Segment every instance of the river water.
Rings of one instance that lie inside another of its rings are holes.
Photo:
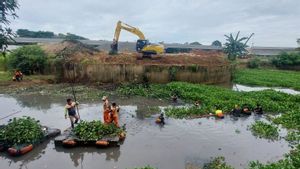
[[[271,89],[276,91],[289,94],[294,95],[300,95],[300,91],[298,91],[291,89],[287,88],[271,87],[251,86],[242,85],[238,84],[233,84],[232,86],[232,90],[237,91],[242,91],[246,92],[255,91],[259,91]]]
[[[283,154],[287,153],[290,149],[287,143],[282,139],[278,141],[270,141],[254,137],[246,127],[256,120],[266,120],[262,117],[258,116],[254,116],[239,118],[235,118],[228,116],[221,120],[214,119],[213,117],[207,118],[188,120],[178,120],[170,118],[166,119],[166,126],[155,125],[154,121],[156,115],[150,116],[143,114],[144,110],[148,109],[148,106],[159,106],[163,107],[172,104],[164,101],[135,97],[130,99],[122,98],[114,101],[121,105],[120,120],[122,124],[126,123],[127,131],[127,137],[123,145],[117,148],[99,149],[91,147],[86,148],[80,147],[69,149],[54,146],[54,141],[50,140],[35,148],[32,152],[20,157],[10,157],[3,153],[0,154],[0,169],[15,169],[19,168],[34,169],[48,168],[63,169],[75,168],[90,169],[100,168],[103,169],[112,169],[116,168],[121,169],[150,165],[162,169],[193,169],[198,167],[209,161],[211,157],[224,156],[229,164],[237,168],[244,168],[251,160],[260,160],[261,162],[276,161],[282,158]],[[70,126],[69,121],[64,119],[63,107],[65,103],[65,98],[51,98],[47,96],[37,95],[31,95],[14,97],[5,95],[0,95],[1,118],[6,116],[14,112],[19,111],[21,112],[10,117],[30,116],[40,120],[43,125],[63,130]],[[102,104],[100,103],[80,103],[80,115],[83,120],[103,119],[101,110]],[[5,124],[9,118],[0,121],[0,124]],[[281,129],[281,136],[286,132]]]

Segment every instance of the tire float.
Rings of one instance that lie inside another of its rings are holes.
[[[67,139],[62,142],[63,144],[63,146],[68,147],[74,147],[76,145],[76,141],[69,139]]]
[[[105,147],[109,145],[109,142],[104,140],[100,140],[96,141],[96,143],[97,146]]]
[[[31,151],[32,151],[33,147],[33,145],[31,144],[29,145],[28,145],[19,149],[17,148],[12,147],[7,149],[8,154],[12,156],[16,156],[23,155]]]

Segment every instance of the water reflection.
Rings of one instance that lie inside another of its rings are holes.
[[[105,160],[107,161],[111,161],[118,162],[118,160],[121,155],[120,147],[112,147],[101,149],[93,147],[89,147],[71,148],[55,147],[56,152],[62,153],[69,154],[69,157],[73,163],[74,167],[79,167],[84,169],[83,164],[85,160],[85,156],[90,154],[95,155],[105,155]]]
[[[48,145],[50,142],[50,140],[46,140],[41,144],[37,146],[30,152],[29,153],[19,157],[14,157],[10,156],[6,153],[1,153],[2,158],[8,160],[8,166],[10,166],[15,163],[19,164],[18,165],[18,169],[23,169],[23,168],[27,169],[28,168],[27,165],[31,162],[37,160],[38,160],[46,153],[46,149]]]

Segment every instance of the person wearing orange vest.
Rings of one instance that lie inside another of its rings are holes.
[[[109,104],[105,110],[104,109],[103,116],[104,124],[108,124],[111,123],[112,119],[111,118],[111,107]]]
[[[121,127],[119,125],[119,108],[120,110],[119,106],[116,105],[116,103],[112,103],[111,112],[111,122],[113,122],[117,127]]]

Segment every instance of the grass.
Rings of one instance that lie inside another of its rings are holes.
[[[290,95],[272,90],[259,91],[253,92],[239,92],[224,88],[220,87],[203,85],[180,82],[174,82],[164,85],[154,84],[150,84],[148,88],[142,85],[128,85],[122,86],[117,89],[118,93],[128,96],[132,95],[133,96],[135,95],[148,97],[166,99],[170,99],[171,95],[176,94],[181,99],[188,103],[193,103],[199,99],[202,103],[200,108],[175,108],[167,110],[167,115],[173,117],[178,118],[182,118],[195,116],[207,114],[215,112],[216,107],[220,107],[224,112],[229,112],[233,109],[235,104],[241,105],[246,104],[253,108],[259,102],[263,107],[265,112],[280,113],[286,112],[290,110],[299,110],[300,104],[300,95]]]
[[[25,82],[25,80],[29,81],[36,80],[50,80],[54,81],[55,80],[55,76],[53,75],[32,75],[28,76],[24,75],[23,79]],[[5,82],[12,81],[13,73],[8,71],[0,71],[0,82]]]
[[[264,138],[274,140],[278,139],[279,136],[278,127],[277,127],[274,125],[270,124],[260,121],[256,121],[255,123],[250,126],[250,129],[253,134],[253,135],[257,136],[261,138]]]
[[[4,82],[11,81],[12,80],[12,76],[13,76],[10,72],[2,71],[0,71],[0,82]]]
[[[280,87],[291,88],[296,90],[300,90],[300,73],[295,71],[276,70],[268,69],[242,69],[237,71],[234,75],[233,83],[234,82],[240,84],[248,85],[253,86],[259,86],[276,87]]]

